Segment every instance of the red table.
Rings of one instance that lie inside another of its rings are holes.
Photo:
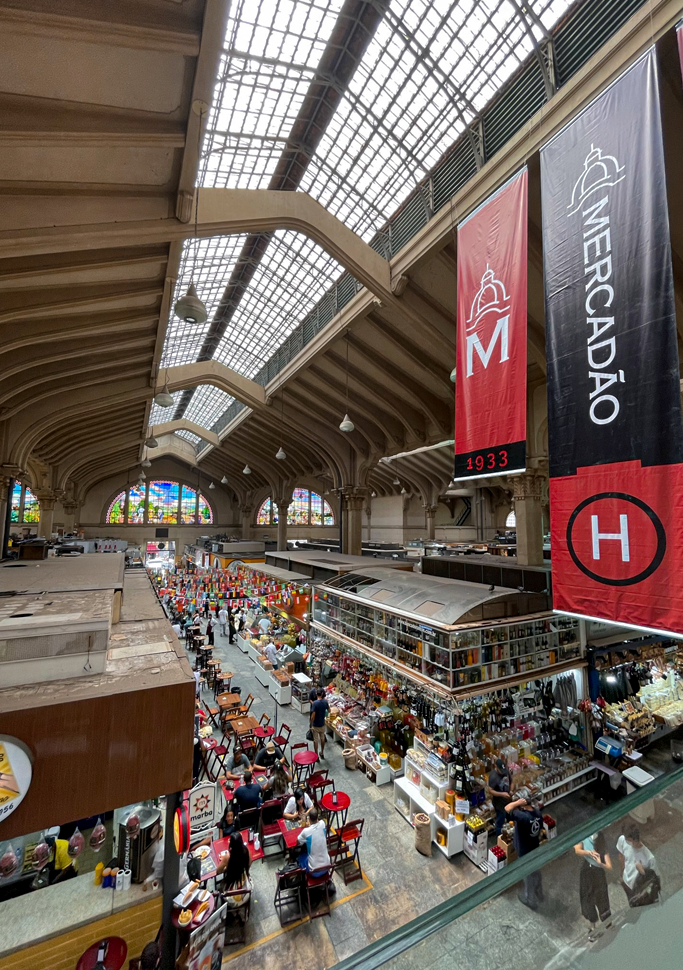
[[[221,778],[220,783],[223,794],[227,802],[232,801],[234,796],[233,788],[233,784],[232,780],[222,779]]]
[[[195,922],[194,914],[202,903],[197,899],[193,900],[187,907],[181,907],[174,903],[172,914],[172,921],[174,926],[178,929],[188,931],[196,928],[204,923],[213,913],[215,909],[216,901],[214,894],[210,894],[208,901],[208,909],[204,913],[199,923]],[[182,925],[177,921],[183,908],[189,908],[193,914],[192,920],[188,924]]]
[[[260,726],[254,729],[254,735],[261,743],[259,747],[263,746],[264,741],[268,738],[272,737],[275,732],[275,728],[271,726],[264,727]]]
[[[123,939],[118,937],[109,937],[99,941],[88,948],[79,959],[76,970],[92,970],[96,966],[98,951],[101,943],[105,941],[108,943],[107,954],[104,961],[105,970],[119,970],[125,962],[127,954],[127,945]]]
[[[265,855],[262,843],[257,851],[253,842],[248,841],[249,830],[246,829],[240,832],[244,843],[248,848],[250,859],[252,863],[259,859],[263,861]]]
[[[318,755],[313,751],[299,751],[294,755],[293,762],[297,766],[296,777],[297,782],[305,782],[311,773],[313,765],[317,763],[318,759]]]
[[[291,852],[297,848],[297,840],[299,835],[303,829],[301,826],[293,828],[288,828],[287,820],[278,818],[277,823],[280,830],[285,849],[287,851]]]
[[[333,791],[327,792],[322,796],[321,804],[330,819],[334,814],[334,827],[338,829],[345,825],[350,803],[350,796],[342,791]],[[337,816],[341,814],[341,827],[338,823]]]

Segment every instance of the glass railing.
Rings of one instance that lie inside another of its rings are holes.
[[[335,970],[502,970],[514,966],[532,970],[631,970],[635,968],[675,968],[683,964],[683,767],[650,783],[563,834],[553,838],[464,891],[338,963]]]

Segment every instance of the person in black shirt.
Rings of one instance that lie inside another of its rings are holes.
[[[542,815],[537,803],[533,802],[527,789],[520,789],[515,799],[507,803],[505,809],[508,814],[515,822],[515,847],[519,858],[538,848],[543,822]],[[542,880],[541,872],[537,870],[524,879],[523,890],[518,893],[518,897],[522,903],[535,911],[543,898]]]
[[[325,760],[324,756],[325,738],[325,720],[330,707],[324,696],[324,690],[320,687],[316,691],[317,699],[311,706],[310,717],[310,724],[313,735],[314,747],[316,752],[321,760]]]
[[[279,760],[283,759],[283,754],[280,748],[276,746],[271,739],[257,754],[254,761],[254,765],[263,768],[271,768]]]
[[[317,700],[317,689],[314,685],[309,692],[309,703],[312,704]]]
[[[503,760],[499,758],[496,762],[496,768],[489,774],[488,785],[495,814],[495,835],[499,836],[507,819],[505,808],[510,799],[510,775]]]
[[[240,812],[259,807],[262,797],[262,792],[260,786],[256,783],[252,783],[252,775],[251,771],[245,771],[243,784],[235,789],[233,799]]]
[[[223,815],[217,824],[220,838],[225,838],[231,835],[238,830],[231,801],[226,806]]]

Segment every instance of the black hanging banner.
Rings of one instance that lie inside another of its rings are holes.
[[[683,633],[683,430],[670,243],[656,58],[652,48],[541,149],[541,168],[547,340],[551,527],[554,609],[677,634]]]

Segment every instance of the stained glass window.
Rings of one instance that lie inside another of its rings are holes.
[[[109,524],[124,524],[125,508],[126,492],[125,490],[118,495],[116,497],[109,507],[106,518],[106,522]]]
[[[296,488],[293,493],[292,500],[288,511],[287,520],[289,525],[334,525],[334,515],[328,502],[319,494],[303,488]],[[267,526],[277,524],[278,518],[277,506],[273,503],[270,496],[262,504],[257,512],[256,525]]]
[[[208,502],[202,493],[199,493],[198,513],[199,517],[199,524],[213,524],[213,515],[212,510]]]
[[[179,486],[177,482],[161,480],[150,482],[148,500],[148,522],[153,523],[177,524],[178,516]]]
[[[145,494],[145,486],[131,486],[129,492],[129,501],[128,524],[142,524],[144,520]]]
[[[26,523],[34,523],[39,521],[40,517],[40,510],[38,500],[28,487],[25,488],[24,503],[24,512],[23,521]]]
[[[15,481],[13,487],[11,499],[11,522],[19,522],[19,517],[20,511],[22,486],[20,482]]]
[[[182,489],[181,508],[181,522],[184,524],[196,524],[196,514],[197,494],[195,490],[183,485]]]
[[[289,508],[287,519],[288,524],[298,524],[305,525],[309,524],[310,518],[310,493],[307,489],[295,488],[293,494],[292,501]]]

